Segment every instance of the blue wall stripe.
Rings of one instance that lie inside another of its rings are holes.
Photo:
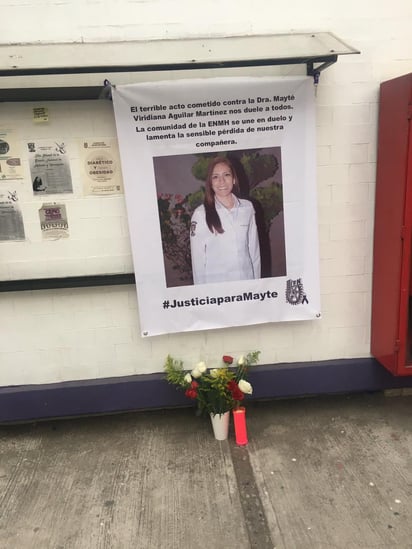
[[[182,393],[165,381],[163,373],[152,374],[36,385],[0,387],[0,423],[36,421],[41,419],[112,413],[127,411],[186,406],[191,406],[190,402]],[[328,394],[370,391],[379,391],[387,389],[412,387],[412,377],[394,377],[373,358],[362,358],[304,363],[279,364],[253,367],[250,373],[250,380],[254,389],[252,400]]]

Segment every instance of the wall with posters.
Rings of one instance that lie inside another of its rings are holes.
[[[132,272],[128,227],[126,219],[121,168],[111,104],[106,101],[78,101],[69,103],[56,101],[41,103],[0,103],[0,146],[3,142],[4,154],[0,153],[0,189],[3,207],[0,217],[0,280],[6,281],[89,275],[118,274]]]
[[[361,51],[361,55],[341,57],[336,64],[322,73],[316,95],[316,171],[319,247],[321,319],[263,324],[142,338],[138,317],[138,304],[134,286],[127,286],[3,293],[0,300],[1,317],[7,319],[0,332],[0,387],[95,379],[161,372],[165,356],[169,353],[190,364],[201,359],[214,364],[222,353],[236,355],[252,349],[261,349],[261,364],[291,364],[343,359],[361,359],[370,357],[370,317],[372,244],[378,95],[380,82],[412,71],[412,47],[410,39],[411,4],[402,0],[375,3],[372,13],[368,6],[355,3],[338,4],[328,9],[321,0],[284,5],[280,11],[268,0],[254,1],[252,14],[250,2],[229,0],[222,5],[214,0],[203,2],[200,16],[198,5],[187,1],[170,3],[166,0],[144,3],[115,2],[72,0],[63,4],[2,5],[2,18],[20,23],[2,30],[1,43],[110,42],[131,40],[283,33],[301,31],[322,30],[331,31]],[[49,108],[50,122],[35,124],[25,105],[1,106],[2,131],[13,132],[13,142],[23,150],[25,143],[43,139],[110,139],[116,137],[114,119],[107,102],[90,103],[92,116],[86,116],[78,105],[66,105],[58,114],[56,105],[36,105]],[[73,200],[69,193],[52,197],[54,202],[65,205],[70,237],[63,242],[69,249],[75,225],[96,236],[110,239],[114,231],[122,244],[120,265],[110,266],[116,272],[130,265],[130,251],[123,197],[85,197],[80,182],[80,153],[71,152]],[[13,182],[26,200],[22,210],[25,234],[34,244],[42,238],[38,211],[46,200],[33,192],[30,158],[22,155],[21,180]],[[15,263],[16,270],[26,241],[0,241],[0,255]],[[108,201],[114,201],[117,222],[109,226],[103,221]],[[258,71],[237,69],[230,72],[209,71],[209,76],[250,75]],[[304,67],[282,67],[281,75],[304,75]],[[73,269],[84,268],[83,256],[73,255]],[[154,80],[175,78],[174,74],[146,75]],[[95,259],[106,271],[108,258]],[[7,78],[0,86],[13,87],[12,79]],[[98,222],[88,217],[91,205]],[[21,236],[21,226],[16,221],[15,233]],[[259,74],[273,75],[273,70],[267,68]],[[32,267],[39,262],[39,256],[34,254]],[[73,59],[68,57],[67,66],[74,65]],[[55,61],[51,56],[48,62],[52,67]],[[90,241],[83,245],[90,250]]]

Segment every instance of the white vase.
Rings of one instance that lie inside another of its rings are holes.
[[[226,440],[228,437],[229,426],[230,414],[230,410],[221,414],[210,414],[214,435],[216,440]]]

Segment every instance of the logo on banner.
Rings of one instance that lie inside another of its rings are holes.
[[[296,279],[298,280],[293,280],[289,279],[287,282],[286,291],[286,300],[289,304],[294,305],[308,303],[307,297],[304,291],[303,284],[301,278]]]

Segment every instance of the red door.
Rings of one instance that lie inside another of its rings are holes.
[[[380,88],[377,173],[376,178],[374,243],[372,302],[371,351],[374,357],[395,375],[412,375],[412,283],[411,269],[412,253],[412,134],[411,126],[412,101],[412,73],[383,83]]]

